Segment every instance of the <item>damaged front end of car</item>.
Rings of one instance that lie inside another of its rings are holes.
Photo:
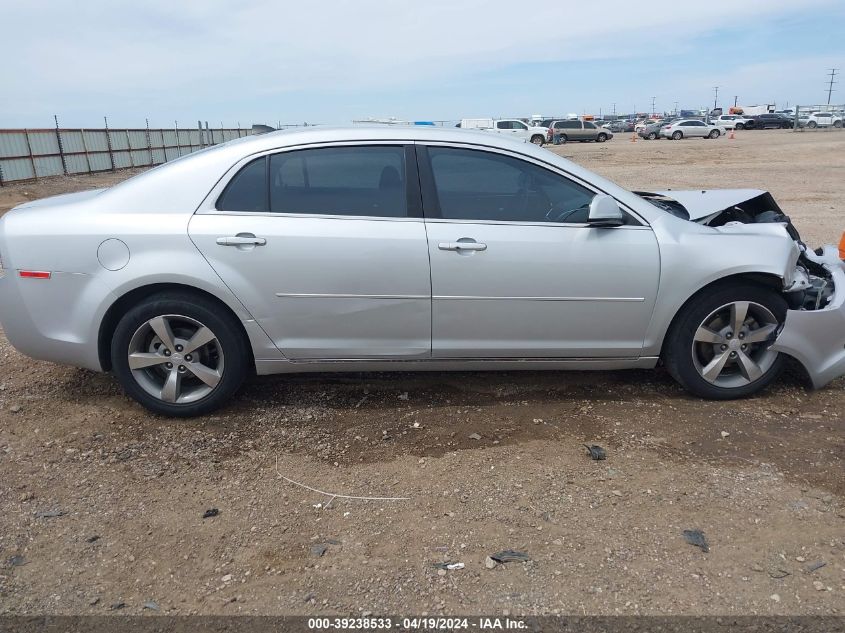
[[[743,189],[739,190],[712,190],[635,192],[640,196],[675,217],[724,230],[742,230],[742,225],[756,225],[768,234],[769,224],[781,225],[797,247],[797,256],[792,273],[784,278],[782,293],[789,307],[784,323],[772,336],[771,349],[791,356],[802,364],[816,389],[845,374],[845,260],[845,233],[838,247],[831,245],[812,250],[802,241],[797,230],[768,191]]]

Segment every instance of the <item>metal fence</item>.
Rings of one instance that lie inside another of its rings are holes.
[[[845,104],[839,105],[823,104],[825,105],[795,106],[791,115],[793,122],[793,131],[815,130],[826,131],[833,130],[840,131],[845,129],[843,122],[845,122]]]
[[[0,129],[0,186],[13,182],[33,180],[43,177],[92,173],[128,168],[154,166],[206,147],[252,134],[252,130],[243,128],[198,128],[151,129],[147,128],[133,129]]]

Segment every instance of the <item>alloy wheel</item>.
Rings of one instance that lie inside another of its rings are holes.
[[[141,325],[132,336],[127,353],[128,364],[134,379],[147,393],[166,403],[183,404],[195,402],[209,395],[220,384],[224,369],[224,356],[222,348],[214,332],[196,319],[181,315],[169,314],[152,318]]]
[[[710,313],[699,326],[695,332],[691,351],[694,365],[700,376],[710,383],[720,387],[733,388],[749,384],[763,377],[776,361],[778,353],[769,349],[771,337],[775,334],[779,326],[778,320],[769,309],[758,303],[746,301],[737,301],[722,306]]]

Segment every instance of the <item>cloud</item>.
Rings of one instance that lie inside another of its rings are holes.
[[[676,3],[664,9],[633,10],[630,1],[606,0],[597,14],[593,3],[539,1],[524,5],[498,0],[430,0],[424,3],[408,0],[325,0],[321,2],[150,0],[143,2],[92,0],[82,3],[0,0],[0,9],[8,26],[3,48],[14,53],[14,62],[4,73],[3,88],[10,96],[0,102],[0,116],[15,117],[51,112],[112,111],[147,109],[152,111],[229,110],[222,105],[260,99],[277,102],[316,93],[350,97],[365,92],[438,85],[525,64],[635,58],[647,52],[671,55],[687,51],[694,39],[722,28],[725,22],[711,17],[734,15],[736,0],[709,0],[704,14],[699,3]],[[794,12],[795,0],[748,0],[742,4],[743,15],[773,18]],[[804,0],[799,7],[802,12],[836,4],[835,0]]]

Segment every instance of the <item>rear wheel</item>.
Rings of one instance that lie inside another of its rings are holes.
[[[735,126],[735,130],[743,130],[744,128],[745,127],[743,123],[737,123]]]
[[[817,122],[815,121],[809,121],[807,125],[808,128],[813,129],[817,127]]]
[[[564,144],[568,142],[568,138],[566,134],[561,134],[560,137],[560,143]]]
[[[225,403],[239,388],[247,372],[249,361],[247,343],[234,317],[212,301],[201,296],[172,293],[164,293],[148,298],[125,314],[119,322],[112,339],[111,355],[113,370],[128,395],[153,412],[169,416],[188,417],[208,413]]]
[[[541,146],[545,143],[545,138],[541,135],[538,134],[531,137],[531,143],[536,145]]]
[[[746,397],[759,391],[776,379],[783,367],[784,357],[769,347],[786,316],[787,304],[778,293],[760,286],[743,282],[732,282],[715,291],[703,293],[693,299],[682,309],[669,331],[664,347],[663,359],[669,373],[686,389],[697,396],[713,399],[728,399]]]
[[[675,131],[670,137],[674,140],[681,140],[683,137],[683,133],[680,131]]]

